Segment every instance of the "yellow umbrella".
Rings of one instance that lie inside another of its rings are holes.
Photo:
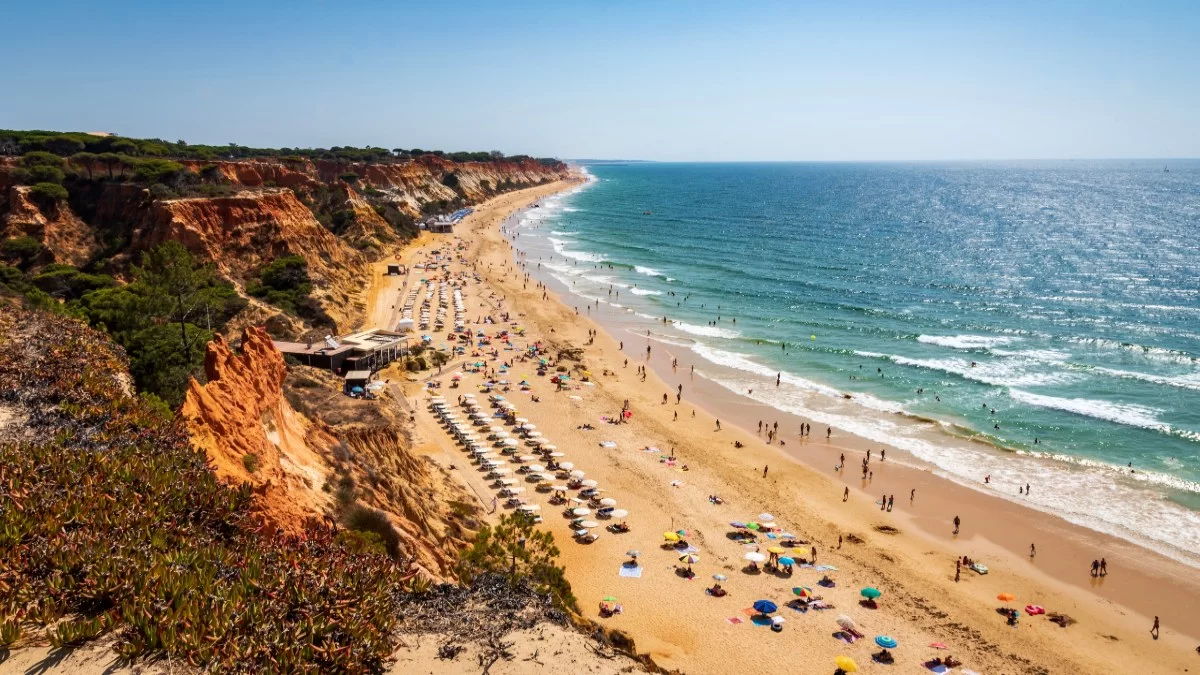
[[[781,554],[785,552],[783,548],[779,546],[772,546],[767,549],[769,553]]]
[[[674,532],[664,532],[663,537],[668,541],[679,541],[681,537],[678,533]]]
[[[854,660],[847,656],[837,656],[835,659],[835,665],[840,669],[848,673],[858,672],[858,667]]]

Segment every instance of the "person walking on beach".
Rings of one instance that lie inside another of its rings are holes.
[[[767,476],[768,470],[769,467],[765,465],[764,468],[763,472],[763,476],[764,480]]]
[[[910,493],[910,505],[915,499],[915,488],[913,488]]]
[[[847,485],[844,489],[843,498],[843,502],[847,502],[849,497],[849,489]]]
[[[1098,560],[1093,560],[1091,567],[1091,577],[1097,577],[1099,572],[1100,565]]]
[[[884,511],[886,509],[887,501],[887,495],[883,495],[881,498],[881,511]]]
[[[886,460],[886,449],[881,449],[880,457],[880,461],[882,462]]]
[[[719,419],[717,419],[716,422],[716,430],[719,431],[721,430],[721,427]]]
[[[888,499],[887,511],[890,512],[892,511],[894,503],[894,495],[890,495]]]
[[[831,427],[827,427],[827,436],[826,434],[827,441],[830,439],[831,435]]]
[[[780,386],[781,377],[781,373],[777,373],[776,382],[776,387]]]
[[[960,580],[961,576],[961,559],[956,562],[956,571],[954,580],[957,584]]]
[[[1099,575],[1103,577],[1107,575],[1107,564],[1106,559],[1102,557],[1099,564]]]
[[[1029,557],[1033,559],[1036,555],[1036,549],[1034,543],[1031,543]]]
[[[959,516],[956,515],[953,520],[954,528],[953,534],[958,536],[960,529],[961,521]]]
[[[1153,625],[1151,630],[1151,634],[1154,640],[1159,640],[1159,635],[1160,621],[1158,616],[1154,617]]]

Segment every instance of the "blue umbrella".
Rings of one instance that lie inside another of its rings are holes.
[[[764,614],[768,614],[776,612],[777,608],[776,604],[768,600],[758,600],[753,605],[753,609],[758,612]]]
[[[360,386],[356,386],[351,389],[352,394],[353,393],[364,393],[364,389]]]
[[[739,529],[746,529],[746,524],[742,522],[736,521],[732,521],[734,522],[730,522],[730,526]]]
[[[784,556],[786,557],[780,557],[779,561],[780,565],[791,566],[795,564],[794,558]]]
[[[887,649],[892,649],[896,648],[898,644],[896,640],[890,636],[885,635],[881,635],[874,638],[877,645]]]

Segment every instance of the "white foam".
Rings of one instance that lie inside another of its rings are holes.
[[[570,236],[580,234],[574,231],[569,231],[551,230],[550,234],[562,236]]]
[[[1156,415],[1162,411],[1144,406],[1078,398],[1063,398],[1031,393],[1016,389],[1011,389],[1008,395],[1015,400],[1028,405],[1054,409],[1126,425],[1169,432],[1171,428],[1157,419]]]
[[[875,352],[857,351],[858,355],[875,358],[883,358],[900,365],[929,369],[958,375],[966,379],[996,386],[1012,387],[1023,386],[1037,386],[1068,383],[1080,379],[1080,375],[1069,372],[1046,370],[1038,364],[1009,360],[985,362],[976,362],[973,366],[971,360],[956,357],[940,359],[916,359],[897,355],[879,354]]]
[[[665,276],[662,272],[650,267],[635,265],[634,267],[634,271],[640,274],[651,276],[657,276],[661,277]]]
[[[731,329],[722,328],[718,326],[700,326],[680,321],[676,321],[672,324],[680,330],[694,335],[732,339],[740,337],[740,333]]]
[[[1009,344],[1019,339],[1011,336],[988,336],[968,335],[946,336],[921,335],[917,338],[919,342],[963,350],[984,349]]]
[[[1200,372],[1171,376],[1151,374],[1103,367],[1094,367],[1091,371],[1121,378],[1139,380],[1164,385],[1200,391]]]
[[[629,291],[636,295],[642,296],[659,295],[664,294],[660,291],[648,289],[637,288],[633,288]]]

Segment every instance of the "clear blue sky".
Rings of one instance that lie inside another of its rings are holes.
[[[527,153],[539,155],[674,160],[806,160],[1145,157],[1200,157],[1200,0],[1161,2],[948,1],[932,2],[825,0],[819,2],[562,0],[539,2],[172,2],[18,2],[5,6],[0,32],[0,127],[114,131],[125,135],[262,146],[370,145]]]

